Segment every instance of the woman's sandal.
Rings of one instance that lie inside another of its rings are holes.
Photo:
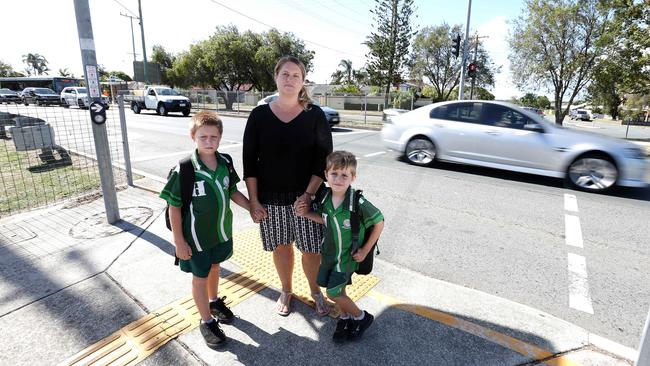
[[[323,316],[330,314],[331,308],[329,305],[326,301],[322,293],[318,292],[319,293],[315,293],[311,294],[315,304],[315,309],[318,314],[318,315]]]
[[[291,305],[292,295],[294,295],[290,292],[287,292],[281,291],[281,294],[276,304],[276,310],[279,315],[284,316],[288,316],[291,312]]]

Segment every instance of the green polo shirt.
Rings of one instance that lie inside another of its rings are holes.
[[[194,168],[195,182],[189,211],[183,218],[183,236],[194,252],[200,252],[232,239],[232,212],[230,208],[230,202],[231,194],[237,191],[236,185],[240,180],[234,168],[229,172],[228,165],[232,166],[232,162],[227,162],[227,158],[217,152],[217,169],[212,171],[201,161],[195,149],[191,159]],[[160,195],[171,206],[182,207],[181,195],[181,182],[179,174],[180,167],[177,165]]]
[[[352,232],[350,222],[350,215],[352,199],[355,190],[351,187],[349,187],[344,200],[335,210],[332,203],[331,190],[328,189],[320,207],[318,212],[324,219],[326,228],[322,246],[322,251],[321,266],[325,268],[331,268],[335,271],[340,272],[354,272],[358,267],[358,263],[352,259],[351,251],[352,243]],[[384,220],[382,213],[374,206],[362,196],[359,201],[360,221],[359,246],[364,244],[364,234],[366,229]]]

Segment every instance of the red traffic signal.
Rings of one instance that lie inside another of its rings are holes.
[[[470,63],[468,66],[468,76],[473,77],[475,77],[477,70],[477,65],[474,63]]]

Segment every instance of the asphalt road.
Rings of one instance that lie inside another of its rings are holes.
[[[416,167],[403,162],[398,155],[383,148],[379,132],[336,127],[333,131],[334,148],[351,151],[359,157],[358,177],[355,185],[363,189],[370,200],[383,211],[386,218],[386,229],[380,241],[381,253],[378,258],[431,277],[488,293],[544,311],[629,347],[637,348],[646,316],[650,307],[650,227],[646,223],[650,213],[650,189],[617,189],[606,195],[577,192],[566,188],[561,180],[450,164],[440,164],[432,168]],[[126,113],[132,165],[136,172],[163,179],[171,167],[193,148],[188,131],[189,118],[180,115],[161,117],[150,111],[136,115],[127,109]],[[224,133],[220,150],[233,156],[237,170],[241,174],[241,142],[246,119],[224,117]],[[69,110],[66,115],[78,113],[79,123],[66,122],[69,117],[55,118],[57,133],[75,142],[88,127],[83,121],[87,111]],[[119,141],[116,110],[110,109],[109,137],[116,145]],[[92,154],[92,143],[83,143],[78,148]]]

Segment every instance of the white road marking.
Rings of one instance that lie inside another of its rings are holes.
[[[578,210],[577,199],[575,195],[569,194],[564,194],[564,206],[566,211],[577,212],[578,212]]]
[[[379,131],[369,130],[352,130],[352,132],[340,131],[334,131],[332,132],[343,137],[355,134],[370,133],[379,133]]]
[[[377,152],[364,155],[364,157],[371,157],[381,155],[387,153],[384,151],[379,151],[381,152]]]
[[[569,288],[569,306],[574,309],[585,312],[590,314],[594,314],[591,299],[589,295],[589,288],[587,276],[586,259],[582,256],[571,253],[568,253],[568,266]]]
[[[566,244],[572,246],[576,247],[583,248],[583,240],[581,230],[580,220],[577,216],[565,214],[565,238]]]

